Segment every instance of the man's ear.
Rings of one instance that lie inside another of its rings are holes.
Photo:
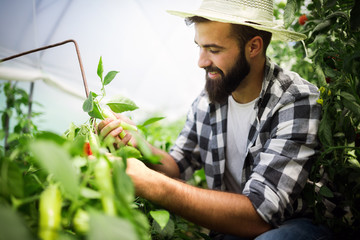
[[[263,40],[260,36],[256,36],[249,40],[248,44],[249,54],[250,58],[256,57],[257,56],[263,52]]]

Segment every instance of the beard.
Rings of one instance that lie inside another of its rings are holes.
[[[205,67],[206,73],[206,79],[205,90],[207,91],[209,99],[211,103],[224,103],[227,101],[228,97],[239,85],[248,74],[250,70],[249,64],[246,60],[245,55],[243,50],[241,55],[240,53],[235,64],[226,76],[225,75],[222,70],[215,66]],[[220,79],[210,79],[207,73],[217,71],[221,75]]]

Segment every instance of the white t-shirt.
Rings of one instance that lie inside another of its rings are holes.
[[[224,180],[227,190],[233,192],[241,193],[242,189],[240,188],[241,184],[243,165],[248,151],[247,146],[248,136],[251,124],[255,119],[256,115],[256,111],[254,110],[254,106],[257,99],[245,104],[241,104],[235,101],[230,94],[228,101],[228,109],[227,132],[226,160],[224,178]]]

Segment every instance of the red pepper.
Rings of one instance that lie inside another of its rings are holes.
[[[306,15],[307,14],[304,14],[300,16],[298,21],[300,25],[304,25],[305,23],[308,19]]]
[[[89,142],[85,142],[84,145],[84,154],[87,156],[89,156],[93,154],[91,148],[91,147]]]

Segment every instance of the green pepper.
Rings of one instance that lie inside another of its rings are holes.
[[[82,234],[86,234],[89,230],[89,224],[90,218],[89,213],[82,209],[78,209],[75,214],[73,220],[73,224],[76,231],[78,233]]]
[[[113,216],[117,215],[116,214],[116,209],[114,199],[114,189],[112,179],[111,170],[108,161],[102,157],[100,157],[97,162],[94,169],[95,177],[96,182],[98,187],[101,194],[101,200],[104,212],[108,215]]]
[[[99,151],[100,148],[97,136],[94,134],[92,130],[89,130],[88,137],[89,143],[92,153],[92,154],[96,155]]]
[[[61,227],[61,215],[62,199],[60,190],[58,185],[49,185],[41,194],[39,204],[39,232],[38,232],[40,239],[46,240],[50,240],[57,239],[59,231]]]

